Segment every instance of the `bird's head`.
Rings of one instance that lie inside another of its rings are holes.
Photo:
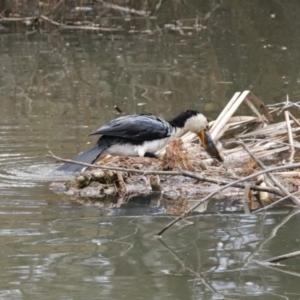
[[[203,148],[213,157],[217,159],[221,162],[223,161],[223,156],[220,154],[211,137],[208,130],[208,121],[206,117],[198,111],[194,110],[187,110],[179,115],[170,122],[172,125],[178,128],[184,128],[184,131],[190,131],[198,135],[201,141]]]
[[[200,139],[203,146],[204,147],[206,147],[205,140],[205,133],[208,129],[208,121],[206,117],[201,113],[195,110],[187,110],[176,117],[170,122],[173,126],[181,128],[183,128],[187,131],[193,132],[193,133],[197,134]]]

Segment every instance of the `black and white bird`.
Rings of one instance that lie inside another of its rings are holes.
[[[197,134],[204,146],[205,144],[205,131],[208,125],[207,117],[195,110],[188,110],[175,117],[172,121],[167,121],[161,117],[151,114],[129,115],[119,117],[110,121],[106,124],[90,134],[90,136],[97,135],[102,135],[97,142],[96,146],[78,155],[72,160],[93,164],[104,153],[116,156],[140,156],[157,158],[156,152],[175,139],[180,137],[189,131]],[[81,171],[85,166],[67,163],[57,169],[57,171],[69,172],[73,173]]]

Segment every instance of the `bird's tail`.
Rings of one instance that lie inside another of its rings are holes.
[[[72,159],[72,160],[91,164],[95,162],[106,149],[106,147],[102,147],[96,146],[80,154],[76,157]],[[55,170],[57,171],[65,172],[69,173],[73,173],[80,172],[85,166],[70,163],[66,163]]]

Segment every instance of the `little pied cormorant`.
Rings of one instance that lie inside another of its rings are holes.
[[[96,146],[78,155],[72,160],[93,164],[104,153],[116,156],[137,156],[152,157],[156,158],[155,152],[161,149],[175,139],[180,137],[188,131],[195,133],[198,135],[203,145],[205,145],[205,131],[208,125],[207,117],[195,110],[187,110],[179,115],[169,122],[162,118],[151,114],[132,115],[122,116],[112,120],[89,135],[102,135],[97,142]],[[57,171],[69,172],[73,173],[81,171],[85,166],[67,163],[57,169]]]

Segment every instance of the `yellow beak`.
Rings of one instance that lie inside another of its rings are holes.
[[[205,130],[200,131],[198,134],[199,139],[200,137],[201,143],[204,149],[206,149],[206,145],[207,147],[205,140]]]

